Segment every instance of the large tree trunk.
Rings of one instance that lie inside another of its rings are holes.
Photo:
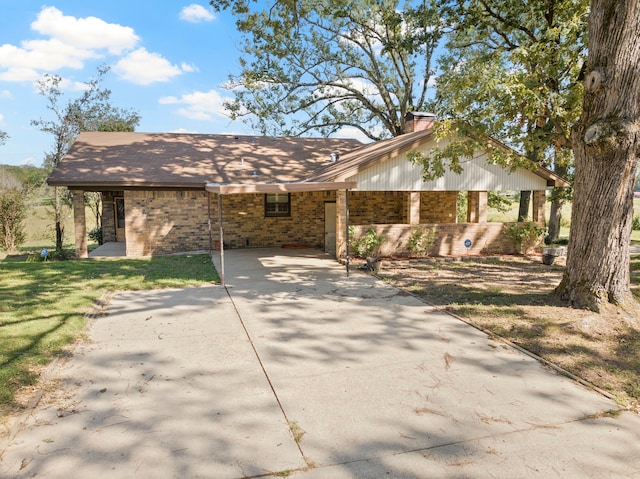
[[[559,195],[555,190],[561,188],[554,188],[552,195],[549,217],[548,224],[548,233],[547,237],[550,243],[558,240],[560,234],[562,215],[562,207],[564,206],[565,202],[564,198]]]
[[[60,189],[59,187],[54,187],[54,193],[55,197],[54,208],[55,230],[56,234],[56,251],[60,253],[63,249],[64,233],[64,226],[62,214],[62,201]]]
[[[572,133],[575,162],[574,197],[567,264],[563,280],[556,290],[574,306],[600,311],[610,303],[629,309],[638,308],[630,291],[629,249],[633,209],[633,189],[640,148],[640,0],[592,0],[589,21],[589,50],[582,117]]]
[[[552,191],[550,198],[551,203],[548,224],[548,234],[547,236],[550,242],[558,241],[560,233],[562,216],[562,210],[567,198],[567,193],[565,188],[554,187]],[[568,172],[567,166],[563,164],[559,164],[559,157],[557,154],[554,170],[555,173],[562,177],[566,176]]]
[[[531,197],[531,191],[521,191],[520,196],[519,209],[517,221],[522,222],[527,221],[529,214],[530,205]]]

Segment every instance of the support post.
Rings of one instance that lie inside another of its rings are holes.
[[[408,217],[408,224],[412,225],[416,225],[420,224],[420,213],[421,203],[420,192],[409,192],[408,199],[407,215]]]
[[[74,215],[75,243],[75,249],[76,257],[81,258],[88,258],[87,239],[86,217],[85,212],[85,199],[83,190],[72,190],[73,200],[72,199]]]
[[[487,218],[488,198],[488,191],[468,191],[468,199],[467,222],[470,223],[486,223]]]
[[[346,266],[346,276],[349,277],[349,199],[348,201],[349,195],[349,191],[348,188],[345,192],[345,207],[346,211],[345,216],[345,222],[346,244],[345,243],[346,250],[345,262]]]
[[[220,241],[220,254],[221,272],[220,270],[221,285],[225,286],[225,277],[224,270],[225,272],[224,257],[224,244],[223,237],[224,239],[223,225],[222,218],[223,220],[222,205],[222,194],[218,194],[218,207],[219,219]]]
[[[538,191],[533,191],[533,209],[532,220],[535,222],[545,224],[545,211],[546,193],[543,189]]]
[[[211,211],[211,193],[207,192],[207,196],[208,216],[208,224],[209,246],[209,255],[212,256],[213,252],[212,226]]]

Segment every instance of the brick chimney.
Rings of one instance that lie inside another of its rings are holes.
[[[421,131],[429,129],[432,126],[436,119],[436,115],[432,113],[420,112],[408,112],[405,116],[405,133],[411,133],[417,131]]]

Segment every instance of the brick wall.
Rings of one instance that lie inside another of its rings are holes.
[[[163,254],[180,251],[190,251],[208,249],[209,245],[207,202],[208,195],[203,191],[124,191],[125,211],[125,230],[127,245],[127,256],[135,257],[156,254]]]
[[[420,223],[456,223],[457,219],[457,199],[458,195],[456,191],[426,191],[421,192],[420,207]]]
[[[289,243],[296,243],[318,248],[324,248],[324,203],[335,201],[335,192],[304,192],[291,194],[291,216],[285,217],[265,217],[264,194],[230,195],[222,197],[224,237],[224,244],[230,248],[279,246]],[[214,236],[218,236],[219,229],[218,220],[218,202],[217,197],[213,197],[212,206],[212,213],[214,229]]]
[[[350,194],[349,199],[350,221],[352,224],[393,223],[401,223],[406,222],[408,202],[408,193],[404,192],[395,192],[355,191]]]
[[[208,222],[208,194],[203,191],[146,191],[128,190],[123,192],[125,202],[127,255],[135,257],[184,251],[207,250],[210,245]],[[287,243],[297,243],[324,249],[324,202],[336,202],[336,191],[291,193],[291,217],[264,217],[264,194],[229,195],[222,198],[223,210],[224,241],[226,247],[235,248],[280,246]],[[512,251],[512,246],[502,237],[502,224],[455,224],[457,192],[421,192],[421,224],[437,222],[437,239],[433,255],[466,254],[463,242],[468,238],[475,244],[470,252],[486,254]],[[408,242],[411,226],[406,224],[409,192],[351,192],[349,199],[350,225],[362,225],[362,232],[372,225],[387,237],[382,254],[409,253]],[[115,241],[113,206],[113,193],[104,193],[103,220],[106,241]],[[219,240],[218,209],[218,196],[211,194],[212,239]]]
[[[114,205],[114,196],[123,196],[123,191],[118,192],[102,192],[102,215],[103,237],[103,242],[116,242]]]
[[[210,244],[208,225],[208,214],[207,193],[200,191],[124,191],[125,207],[127,255],[135,257],[184,251],[207,250]],[[324,248],[324,202],[335,202],[335,192],[305,192],[291,194],[291,217],[265,217],[264,194],[233,195],[223,196],[222,201],[224,236],[225,247],[233,248],[279,246],[289,243],[297,243],[319,248]],[[211,194],[212,237],[214,242],[219,240],[218,197]]]
[[[460,223],[456,224],[426,224],[420,225],[429,228],[434,227],[436,235],[435,242],[430,254],[432,256],[459,256],[469,254],[479,255],[494,254],[514,254],[515,250],[511,241],[504,236],[504,223]],[[373,228],[377,234],[384,236],[384,240],[380,247],[378,254],[382,256],[393,255],[410,255],[409,240],[413,226],[405,224],[397,224],[393,225],[362,225],[354,227],[356,236],[364,234],[369,228]],[[468,251],[464,244],[466,239],[471,240],[472,246]]]

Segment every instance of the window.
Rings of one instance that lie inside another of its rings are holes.
[[[276,193],[272,194],[265,194],[265,216],[270,217],[286,216],[290,216],[290,194],[286,193]]]

